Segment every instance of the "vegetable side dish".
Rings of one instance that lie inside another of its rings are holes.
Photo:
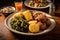
[[[48,5],[48,2],[45,0],[31,0],[26,4],[33,7],[43,7]]]
[[[12,28],[18,31],[23,32],[27,32],[36,33],[46,29],[50,26],[51,23],[49,18],[44,14],[37,11],[33,11],[27,10],[26,11],[15,13],[17,14],[14,14],[11,20],[10,24]]]

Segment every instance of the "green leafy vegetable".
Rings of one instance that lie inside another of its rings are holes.
[[[16,18],[11,19],[11,22],[10,23],[12,28],[18,31],[24,32],[28,32],[29,31],[28,28],[29,24],[28,23],[24,18],[20,17],[19,19],[14,19]]]

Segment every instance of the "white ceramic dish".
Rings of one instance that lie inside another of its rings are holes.
[[[18,34],[27,35],[39,35],[44,34],[54,29],[56,24],[54,19],[51,19],[50,17],[51,24],[48,28],[43,31],[42,31],[38,33],[26,33],[17,31],[11,28],[10,21],[13,15],[12,13],[11,15],[10,15],[6,18],[5,23],[6,27],[11,31]],[[46,14],[46,16],[51,17],[53,17],[49,15],[44,12],[39,11],[42,13]]]
[[[15,12],[15,7],[11,6],[5,6],[7,7],[2,7],[0,11],[0,12],[4,13],[9,14],[13,12]],[[8,11],[8,7],[10,10],[11,11]],[[4,10],[5,10],[5,11],[4,12]],[[9,12],[6,12],[7,11]]]
[[[27,0],[24,2],[25,6],[26,6],[30,8],[37,9],[41,9],[50,7],[50,1],[46,1],[49,3],[47,6],[41,7],[33,7],[26,4],[31,0]]]

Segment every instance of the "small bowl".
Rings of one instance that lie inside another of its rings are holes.
[[[10,14],[15,12],[15,7],[11,6],[9,6],[1,8],[0,12],[1,12],[6,16],[10,15]],[[10,9],[11,9],[11,10],[10,11]],[[6,13],[6,11],[7,11],[7,12]]]
[[[45,34],[46,33],[54,29],[56,24],[54,19],[51,19],[50,17],[51,24],[48,28],[44,30],[39,32],[40,33],[30,33],[20,32],[16,30],[15,30],[12,28],[11,27],[10,22],[12,18],[12,16],[16,13],[14,13],[10,15],[6,18],[5,23],[6,27],[11,31],[18,34],[23,35],[29,35],[27,36],[31,35],[29,36],[33,35],[32,36]],[[39,11],[41,12],[39,13],[43,13],[47,15],[45,16],[51,17],[53,17],[47,14],[47,13]]]

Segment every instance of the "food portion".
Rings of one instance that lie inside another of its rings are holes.
[[[34,24],[38,22],[35,20],[31,20],[33,21],[29,21],[29,24]]]
[[[33,11],[27,10],[26,11],[15,13],[12,18],[10,24],[12,28],[18,31],[23,32],[27,32],[36,33],[44,30],[48,28],[49,27],[51,23],[49,18],[44,14],[37,11]]]
[[[24,12],[23,13],[23,14],[27,21],[28,20],[32,20],[33,19],[32,16],[31,12],[28,10]]]
[[[29,31],[33,33],[41,31],[40,30],[40,28],[38,24],[34,23],[32,24],[30,24],[29,27]]]
[[[17,12],[19,13],[14,14],[13,18],[19,19],[17,18],[23,17],[23,16],[22,12]]]
[[[4,8],[0,10],[2,13],[10,13],[15,12],[15,8],[11,6],[7,6],[9,7],[4,7]]]
[[[45,0],[31,0],[26,4],[33,7],[43,7],[48,5],[48,2]]]
[[[24,19],[24,17],[19,17],[18,19],[16,18],[12,18],[10,23],[12,28],[18,31],[24,32],[28,32],[28,28],[29,24],[28,24],[27,20]]]

